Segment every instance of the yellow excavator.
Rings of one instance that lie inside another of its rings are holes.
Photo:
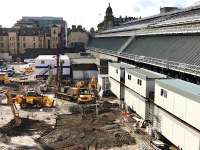
[[[23,95],[17,95],[16,98],[16,103],[20,104],[20,107],[23,109],[25,109],[29,107],[41,108],[44,107],[53,107],[54,101],[55,100],[53,100],[47,96],[42,95],[33,90],[29,90]]]
[[[96,90],[97,86],[97,82],[95,77],[93,77],[90,82],[91,83],[87,84],[83,81],[79,81],[77,82],[76,83],[74,87],[63,87],[62,86],[61,91],[56,93],[56,97],[61,99],[73,101],[79,103],[91,103],[95,102],[95,98],[96,98],[94,93],[93,90]]]
[[[0,83],[4,84],[7,85],[5,84],[10,84],[10,81],[7,74],[8,73],[0,72]]]
[[[7,103],[10,107],[14,117],[14,126],[20,126],[21,124],[21,118],[19,116],[19,111],[18,111],[14,101],[13,100],[10,92],[9,91],[9,90],[5,91],[4,92],[4,93],[7,99]]]

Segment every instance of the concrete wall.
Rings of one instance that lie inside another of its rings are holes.
[[[178,147],[178,146],[184,150],[199,150],[200,148],[200,133],[193,129],[189,127],[183,123],[173,117],[164,111],[157,107],[155,107],[155,115],[158,116],[159,116],[160,121],[159,125],[160,124],[161,129],[160,130],[161,134]]]
[[[74,70],[76,71],[72,71],[73,75],[73,79],[76,80],[80,80],[91,79],[94,75],[97,79],[98,73],[98,71],[94,70]]]
[[[170,89],[165,89],[160,86],[161,85],[156,84],[155,87],[155,103],[164,109],[173,114],[179,118],[190,124],[199,130],[200,130],[200,120],[198,114],[200,114],[200,103],[189,99],[178,94],[174,92],[170,91]],[[161,96],[161,89],[163,89],[167,91],[167,98],[166,98],[163,96]]]

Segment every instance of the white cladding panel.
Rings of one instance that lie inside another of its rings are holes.
[[[97,79],[97,76],[98,72],[94,70],[90,70],[84,71],[79,70],[77,71],[73,71],[73,78],[74,80],[78,80],[91,79],[94,75]]]
[[[108,68],[108,72],[109,76],[120,82],[120,69],[113,66],[109,64]]]
[[[178,120],[174,118],[170,115],[162,110],[158,108],[156,109],[159,109],[159,115],[161,119],[161,134],[174,144],[177,146],[178,146],[184,150],[199,150],[200,146],[200,136],[199,132],[197,132],[191,128],[187,126]]]
[[[113,93],[119,98],[120,98],[120,83],[111,78],[109,78],[110,82],[110,88]]]
[[[155,103],[164,109],[173,114],[179,118],[183,120],[189,124],[200,130],[200,120],[198,114],[200,114],[200,103],[197,102],[193,100],[191,100],[181,95],[167,89],[161,87],[160,85],[156,84],[155,89]],[[161,96],[161,89],[164,89],[166,92],[167,90],[167,97]]]
[[[144,119],[145,119],[145,114],[146,108],[145,110],[146,106],[145,99],[141,96],[127,88],[125,88],[125,98],[124,98],[126,105],[128,105],[132,110],[136,111],[136,113]]]
[[[125,85],[137,93],[145,97],[147,96],[146,91],[146,80],[141,79],[131,74],[126,71],[125,72]],[[138,83],[138,79],[142,80],[142,84],[140,86]],[[128,80],[128,75],[132,76],[131,77],[131,81],[129,78]]]
[[[35,74],[38,75],[49,75],[49,73],[48,68],[36,68],[35,70]],[[63,75],[70,75],[70,68],[63,68]],[[57,70],[55,67],[52,71],[54,76],[55,75],[57,74]],[[42,73],[47,72],[44,74]]]

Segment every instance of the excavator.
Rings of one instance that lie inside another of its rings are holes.
[[[76,82],[75,86],[73,87],[62,87],[61,91],[56,93],[56,97],[61,99],[73,101],[81,104],[84,103],[91,103],[95,102],[95,94],[93,94],[93,91],[96,90],[97,86],[97,82],[95,78],[96,77],[92,77],[92,78],[89,84],[87,85],[84,81],[80,81]]]
[[[38,108],[45,107],[53,107],[54,101],[55,100],[53,100],[47,96],[42,95],[33,90],[29,90],[24,93],[26,94],[21,95],[17,95],[16,98],[16,103],[20,104],[20,107],[23,109],[25,109],[29,107],[34,107]]]
[[[5,95],[7,99],[7,103],[10,107],[14,117],[14,126],[20,126],[21,124],[21,118],[19,116],[19,111],[18,111],[14,101],[13,100],[11,94],[9,90],[3,92]]]

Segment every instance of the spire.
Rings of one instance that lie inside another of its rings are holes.
[[[108,7],[106,11],[106,16],[112,16],[113,12],[112,13],[112,9],[110,5],[110,1]]]

